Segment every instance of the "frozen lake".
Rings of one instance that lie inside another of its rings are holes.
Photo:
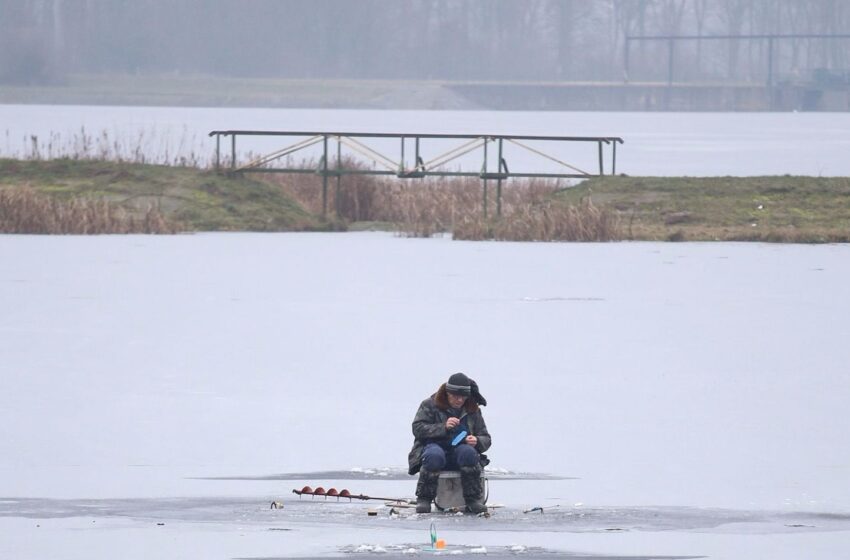
[[[299,500],[290,489],[320,484],[372,495],[411,496],[415,480],[398,474],[411,444],[410,425],[416,406],[455,370],[476,377],[489,404],[484,413],[493,436],[491,502],[505,505],[490,519],[438,517],[438,529],[452,546],[486,547],[490,556],[569,554],[575,557],[837,558],[850,552],[850,423],[844,421],[850,397],[850,291],[850,247],[747,244],[545,244],[462,242],[445,239],[404,239],[381,233],[325,234],[208,234],[173,236],[0,236],[0,558],[114,558],[192,557],[225,558],[367,555],[379,544],[390,557],[427,542],[429,518],[365,516],[368,505]],[[560,506],[543,515],[521,513],[532,506]],[[284,510],[267,509],[273,499],[284,500]]]
[[[573,136],[620,136],[627,142],[618,149],[617,172],[633,175],[677,176],[773,175],[850,176],[850,113],[638,113],[610,112],[393,111],[293,109],[0,105],[0,156],[22,156],[31,150],[33,136],[37,137],[43,154],[52,140],[57,150],[75,151],[68,146],[84,127],[96,148],[104,132],[109,150],[131,157],[137,147],[151,159],[172,161],[177,156],[196,157],[208,162],[213,155],[215,142],[206,135],[212,130],[242,129],[353,132],[496,134]],[[596,146],[591,144],[559,147],[544,142],[528,143],[584,170],[596,172]],[[514,145],[506,145],[504,154],[512,171],[564,171],[561,167]],[[239,153],[264,153],[289,145],[293,140],[239,139]],[[425,161],[460,143],[423,143]],[[394,143],[370,142],[371,146],[398,160],[399,147]],[[464,169],[478,171],[481,166],[481,153],[457,161]],[[606,151],[606,172],[610,172],[610,151]]]

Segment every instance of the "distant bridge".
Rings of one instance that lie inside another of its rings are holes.
[[[501,216],[502,181],[514,178],[586,178],[605,175],[604,146],[611,146],[610,173],[616,175],[616,148],[624,139],[617,137],[513,135],[335,132],[273,131],[247,130],[216,130],[208,134],[216,138],[215,166],[217,171],[221,172],[221,137],[230,137],[230,159],[227,173],[261,172],[266,173],[319,174],[322,178],[322,200],[323,214],[327,213],[328,191],[328,178],[336,178],[337,195],[343,175],[391,175],[401,179],[418,179],[428,177],[477,177],[483,181],[483,214],[488,215],[488,181],[496,180],[496,215]],[[538,141],[561,143],[588,143],[597,145],[598,169],[594,172],[586,171],[527,143]],[[241,164],[237,160],[237,140],[239,136],[291,137],[300,139],[289,145]],[[510,171],[503,151],[506,143],[531,152],[536,156],[555,163],[561,171],[544,173]],[[318,144],[322,147],[320,161],[315,169],[299,167],[273,167],[269,164]],[[443,166],[479,149],[483,155],[480,171],[448,170]],[[421,144],[426,140],[456,141],[460,144],[425,161]],[[369,139],[387,139],[399,142],[400,155],[397,160],[379,152],[364,142]],[[342,146],[383,168],[343,168]],[[495,144],[496,154],[495,167],[488,158],[488,147]],[[406,157],[409,143],[413,143],[412,162],[409,166]],[[330,163],[332,143],[336,143],[336,165]]]

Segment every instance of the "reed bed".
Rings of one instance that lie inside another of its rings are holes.
[[[496,182],[489,181],[487,193],[487,213],[485,217],[483,184],[477,177],[457,178],[402,179],[378,176],[351,174],[340,179],[328,178],[328,216],[339,216],[340,224],[331,223],[329,227],[342,227],[351,222],[380,222],[406,236],[426,237],[450,231],[458,239],[479,239],[537,241],[602,241],[622,239],[621,229],[614,211],[596,208],[589,200],[577,205],[551,202],[553,194],[565,185],[556,181],[534,180],[503,181],[501,217],[496,217]],[[62,159],[102,161],[209,169],[213,164],[211,156],[201,156],[197,140],[186,132],[176,144],[167,133],[141,132],[134,138],[117,138],[104,131],[94,135],[82,128],[76,133],[64,137],[54,133],[43,139],[30,135],[22,150],[2,155],[33,161]],[[6,193],[3,200],[6,210],[2,231],[53,233],[112,233],[146,231],[164,233],[176,230],[177,226],[166,221],[156,207],[149,209],[141,218],[108,204],[85,199],[53,203],[29,189],[16,193]],[[264,179],[276,185],[314,215],[322,214],[322,177],[312,173],[294,174],[268,173]],[[314,170],[320,167],[315,159],[285,160],[285,166]],[[367,163],[348,157],[340,165],[347,170],[368,171]],[[239,161],[249,161],[256,154],[240,153]],[[230,159],[224,158],[220,163],[225,170],[230,166]],[[16,218],[11,207],[25,214]],[[6,133],[7,153],[11,141]],[[339,164],[335,161],[329,164],[333,170]]]
[[[488,211],[484,216],[484,186],[478,178],[436,178],[404,180],[363,175],[345,175],[337,185],[336,179],[329,179],[328,210],[348,222],[378,222],[390,224],[403,236],[427,237],[449,231],[456,239],[477,240],[548,241],[608,241],[622,239],[623,234],[617,214],[610,210],[596,207],[589,198],[576,205],[553,202],[552,197],[563,185],[553,180],[515,180],[502,182],[502,217],[496,217],[496,183],[490,180],[487,191]],[[268,174],[267,179],[280,185],[284,191],[313,213],[322,213],[322,181],[319,175]],[[347,169],[364,169],[357,161],[343,160],[343,167]],[[305,168],[316,168],[308,163]]]
[[[30,187],[19,187],[15,188],[0,188],[0,233],[31,234],[128,234],[132,233],[161,234],[175,233],[180,230],[177,224],[165,218],[157,207],[152,206],[138,215],[131,215],[122,208],[103,199],[73,198],[69,200],[61,200],[38,193]]]
[[[0,156],[10,158],[37,161],[59,159],[108,161],[112,162],[163,165],[182,167],[209,168],[212,164],[212,159],[202,147],[202,142],[185,127],[179,135],[169,134],[167,130],[158,130],[154,128],[139,131],[132,136],[113,133],[103,130],[95,134],[81,126],[79,131],[63,135],[56,132],[51,132],[45,136],[27,135],[22,138],[13,140],[8,130],[5,134],[5,149],[0,150]]]
[[[576,206],[572,205],[546,203],[539,205],[524,205],[501,219],[491,220],[473,217],[462,221],[455,226],[453,232],[455,239],[478,240],[490,239],[508,241],[571,241],[592,242],[609,241],[623,239],[618,217],[610,211],[594,206],[591,200],[587,199]]]

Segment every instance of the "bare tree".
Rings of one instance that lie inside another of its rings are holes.
[[[224,0],[33,0],[0,0],[0,81],[54,82],[59,71],[94,73],[186,73],[271,77],[535,80],[617,80],[623,67],[626,36],[659,34],[822,33],[842,33],[850,27],[849,0],[524,0],[254,0],[247,2]],[[751,79],[763,73],[769,55],[767,41],[676,42],[676,74],[684,78],[725,77],[730,80]],[[847,41],[800,40],[773,43],[775,67],[802,75],[816,68],[846,69],[850,55]],[[662,79],[667,69],[667,43],[639,41],[630,44],[631,73],[638,79]]]

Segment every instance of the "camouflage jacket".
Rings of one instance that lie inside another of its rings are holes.
[[[443,445],[449,445],[451,440],[456,434],[447,430],[445,426],[446,422],[449,417],[448,411],[449,405],[445,384],[442,384],[436,393],[422,401],[412,423],[412,430],[414,437],[414,444],[408,456],[409,474],[414,475],[420,470],[422,452],[425,446],[430,443],[437,443]],[[485,452],[491,445],[491,437],[488,431],[479,406],[469,398],[463,407],[466,413],[466,422],[469,434],[477,437],[478,441],[475,448],[480,453]],[[486,457],[482,457],[482,465],[487,463]]]

